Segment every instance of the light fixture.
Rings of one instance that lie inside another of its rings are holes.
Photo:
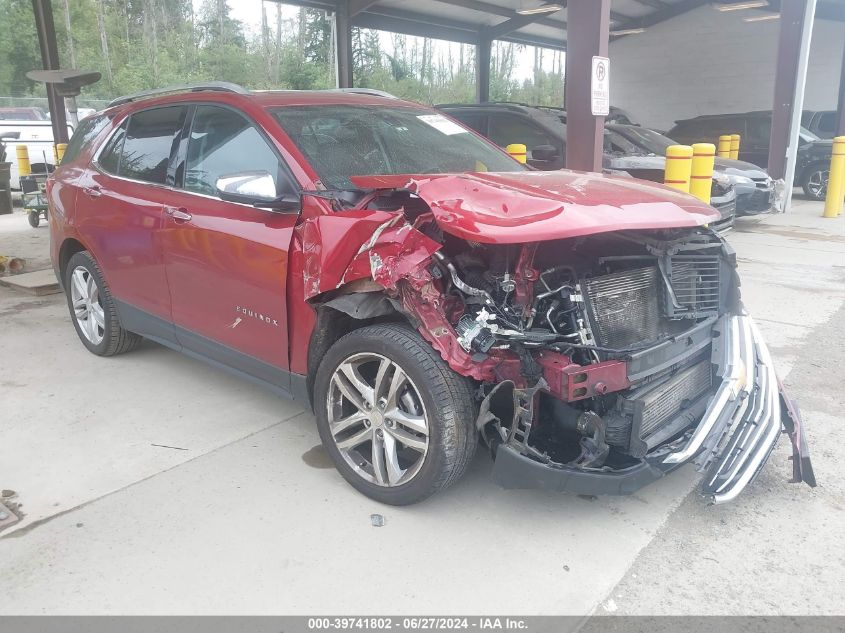
[[[776,13],[772,13],[774,14],[770,14],[744,18],[744,22],[759,22],[764,21],[775,20],[780,18],[780,14]]]
[[[527,7],[523,5],[518,9],[516,11],[517,14],[524,15],[532,15],[556,12],[562,10],[562,6],[558,4],[545,4],[539,6],[531,7]]]
[[[645,32],[646,28],[631,28],[627,29],[611,30],[609,35],[616,36],[620,36],[638,34]]]
[[[719,4],[715,6],[716,9],[723,12],[759,8],[768,6],[769,2],[766,0],[753,0],[751,1]]]

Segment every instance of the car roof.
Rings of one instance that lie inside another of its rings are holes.
[[[565,109],[561,107],[540,105],[535,105],[518,102],[504,101],[490,101],[478,103],[452,103],[438,104],[433,107],[440,109],[472,109],[497,108],[508,109],[514,111],[534,111],[538,110],[547,113],[551,112],[557,114],[561,113],[565,114]]]
[[[753,111],[734,113],[726,113],[701,115],[685,119],[679,119],[675,121],[676,124],[680,124],[694,121],[720,119],[721,118],[741,118],[746,117],[748,118],[770,116],[772,115],[772,111],[768,110],[761,110],[757,111]]]
[[[234,85],[218,83],[193,86],[178,86],[147,91],[114,99],[105,112],[128,111],[173,103],[187,103],[212,100],[231,104],[242,103],[251,103],[263,108],[304,105],[355,105],[379,107],[390,105],[404,107],[427,107],[413,102],[400,100],[392,95],[378,91],[347,89],[305,90],[280,90],[250,91]]]
[[[299,105],[370,105],[375,106],[400,105],[424,107],[429,107],[418,103],[403,100],[387,94],[383,95],[335,90],[274,90],[272,91],[254,91],[245,97],[265,107]]]

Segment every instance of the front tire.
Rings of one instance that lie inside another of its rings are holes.
[[[453,372],[434,349],[418,334],[405,325],[385,324],[365,327],[347,334],[331,347],[319,367],[315,382],[314,403],[320,437],[341,475],[355,488],[372,499],[392,505],[407,505],[421,501],[452,484],[464,474],[475,452],[477,441],[475,426],[476,409],[469,380]]]
[[[804,192],[807,197],[812,200],[819,201],[824,200],[826,196],[829,173],[829,165],[822,163],[810,166],[805,170],[801,185]]]
[[[100,356],[111,356],[131,351],[140,343],[141,337],[122,328],[120,324],[114,302],[97,263],[88,251],[80,251],[71,257],[64,271],[64,286],[72,321],[81,341],[89,351]]]

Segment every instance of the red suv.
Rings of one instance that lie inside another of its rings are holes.
[[[655,183],[585,173],[531,171],[470,130],[433,109],[391,98],[345,91],[257,93],[226,83],[127,96],[81,124],[49,184],[52,259],[82,344],[104,357],[129,351],[144,337],[231,370],[313,408],[323,443],[343,476],[358,490],[384,503],[416,503],[457,480],[465,471],[481,439],[495,458],[494,477],[505,486],[550,488],[587,494],[632,492],[690,460],[704,472],[703,492],[716,503],[732,499],[760,470],[783,427],[793,439],[795,478],[814,482],[797,409],[780,391],[771,358],[753,322],[741,308],[733,251],[706,224],[719,216],[711,207]]]

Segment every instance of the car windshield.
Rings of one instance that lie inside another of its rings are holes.
[[[673,140],[652,130],[638,126],[630,125],[613,126],[613,130],[624,137],[647,153],[657,155],[665,155],[666,148],[672,145],[676,144]]]
[[[802,126],[800,126],[799,134],[801,141],[807,143],[815,141],[820,140],[820,137],[808,129]]]
[[[641,155],[649,153],[639,146],[633,143],[626,137],[618,133],[614,129],[605,128],[604,133],[604,151],[614,154],[626,156],[629,155]]]
[[[324,185],[330,189],[354,189],[350,176],[369,175],[459,173],[478,171],[512,172],[525,170],[523,166],[503,153],[497,148],[441,114],[423,108],[343,105],[283,106],[272,111],[284,130],[306,157]]]

